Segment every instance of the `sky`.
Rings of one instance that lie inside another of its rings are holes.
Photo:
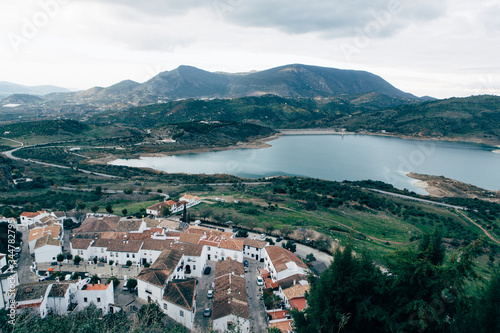
[[[295,63],[368,71],[380,76],[401,90],[420,96],[430,96],[438,98],[459,97],[482,94],[500,94],[500,2],[494,0],[234,0],[1,0],[0,7],[0,80],[26,85],[54,85],[74,89],[85,89],[95,86],[105,87],[126,79],[144,82],[160,72],[174,69],[181,65],[191,65],[208,71],[245,72]]]

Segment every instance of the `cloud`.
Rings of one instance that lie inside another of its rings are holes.
[[[319,0],[297,0],[292,2],[283,0],[237,0],[234,5],[227,8],[225,12],[225,18],[234,24],[258,27],[276,28],[286,33],[297,34],[315,32],[319,32],[332,38],[353,36],[361,29],[374,22],[379,22],[384,26],[386,35],[391,35],[410,24],[429,21],[438,18],[446,12],[446,5],[444,1],[418,0],[413,1],[409,0],[333,0],[329,1]]]

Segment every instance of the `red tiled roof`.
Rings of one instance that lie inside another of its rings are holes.
[[[306,298],[304,297],[299,297],[291,300],[289,300],[289,302],[292,307],[293,308],[297,309],[300,311],[304,310],[306,307]]]
[[[277,272],[284,271],[289,268],[285,265],[290,262],[294,262],[297,266],[307,270],[306,264],[303,261],[290,251],[281,247],[275,246],[268,246],[265,248]]]

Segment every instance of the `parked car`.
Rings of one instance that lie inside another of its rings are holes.
[[[20,247],[16,247],[14,251],[16,253],[20,253],[21,252],[21,248]]]
[[[257,284],[258,286],[262,286],[264,285],[264,281],[261,276],[257,276]]]
[[[281,242],[282,240],[281,236],[280,238],[279,236],[276,240],[276,242]]]
[[[207,275],[209,275],[211,271],[211,267],[209,267],[207,266],[204,270],[204,274]]]
[[[244,267],[248,267],[249,263],[248,260],[244,260],[243,264],[244,262]]]
[[[209,308],[205,308],[203,312],[203,316],[206,317],[210,317],[212,313],[212,310]]]
[[[246,266],[244,266],[244,272],[247,273],[248,271],[248,267]]]
[[[129,291],[129,289],[126,283],[123,285],[123,286],[122,290],[125,291]]]
[[[213,298],[214,292],[213,294],[213,290],[208,290],[207,293],[207,298]]]
[[[265,239],[266,238],[266,234],[261,234],[260,237],[261,235],[261,239]]]

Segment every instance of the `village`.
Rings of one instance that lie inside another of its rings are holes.
[[[313,274],[319,275],[326,267],[328,261],[314,267],[280,244],[282,237],[238,230],[230,221],[224,226],[209,225],[198,220],[190,223],[185,222],[186,211],[202,202],[199,197],[187,194],[175,201],[168,198],[146,209],[147,215],[141,218],[92,213],[49,211],[23,212],[18,220],[0,218],[23,234],[22,245],[14,249],[13,253],[0,254],[2,297],[0,306],[18,314],[31,311],[43,318],[50,314],[64,315],[84,309],[91,304],[102,310],[102,315],[123,311],[132,313],[145,304],[154,303],[170,318],[193,332],[223,332],[237,328],[242,332],[262,332],[270,328],[284,332],[292,332],[292,320],[288,310],[293,308],[302,311],[307,307],[306,296],[310,288],[308,277]],[[78,227],[68,230],[62,222],[72,220]],[[302,253],[313,257],[315,249],[303,247]]]

